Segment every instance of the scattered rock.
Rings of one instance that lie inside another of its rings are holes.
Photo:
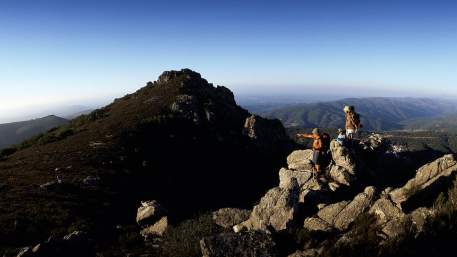
[[[167,212],[157,201],[153,200],[151,201],[142,201],[140,206],[137,211],[137,215],[136,220],[138,224],[142,226],[155,224],[158,220],[165,216]]]
[[[212,216],[215,223],[220,226],[226,228],[231,228],[235,225],[247,220],[249,217],[251,213],[249,210],[246,210],[234,208],[222,208],[224,209],[219,209],[219,210],[212,213]]]
[[[75,231],[61,238],[56,239],[51,237],[47,240],[36,245],[32,248],[28,247],[21,249],[17,256],[26,257],[40,257],[44,256],[49,257],[59,257],[63,256],[74,257],[86,256],[90,257],[95,256],[94,250],[86,233],[79,231]]]
[[[200,242],[201,250],[204,257],[233,257],[237,256],[242,257],[277,257],[276,246],[270,235],[263,232],[253,231],[254,232],[236,233],[225,233],[214,236],[203,238]]]
[[[99,178],[101,177],[89,176],[84,179],[83,179],[82,183],[86,186],[91,187],[95,187],[99,185],[101,179]]]

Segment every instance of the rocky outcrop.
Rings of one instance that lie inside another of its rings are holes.
[[[335,219],[334,224],[335,227],[341,230],[347,229],[352,222],[369,207],[376,196],[376,191],[374,187],[366,187],[364,192],[359,194],[346,206],[342,210]]]
[[[214,222],[218,225],[224,228],[231,228],[235,225],[247,220],[249,217],[251,212],[248,210],[239,209],[235,208],[224,208],[216,211],[212,213],[212,217]]]
[[[290,170],[303,171],[312,171],[313,169],[312,159],[313,155],[313,151],[308,149],[306,150],[298,150],[294,151],[287,157],[287,161],[288,167]]]
[[[404,202],[414,195],[435,183],[438,179],[448,177],[453,174],[457,171],[457,162],[454,156],[450,154],[438,159],[431,163],[425,165],[417,170],[416,176],[407,182],[403,187],[393,190],[390,194],[391,199],[399,206]]]
[[[163,217],[159,220],[153,224],[142,229],[140,233],[143,237],[147,239],[157,236],[161,236],[164,234],[168,227],[168,219],[165,215],[165,217]]]
[[[149,239],[158,236],[162,236],[166,230],[168,226],[168,219],[166,216],[167,210],[160,205],[157,201],[154,200],[150,201],[143,201],[137,211],[137,216],[136,220],[138,224],[143,228],[140,233],[145,239]]]
[[[262,232],[256,231],[257,232],[235,233],[226,233],[204,238],[200,241],[201,251],[204,257],[232,257],[236,256],[249,257],[273,257],[277,256],[276,247],[275,243],[270,235]]]
[[[283,143],[288,141],[288,137],[284,128],[279,120],[271,120],[263,118],[257,115],[251,115],[250,117],[246,118],[243,130],[243,133],[252,139],[259,143],[263,143],[268,142],[269,144],[259,146],[266,147],[270,147],[277,143]]]
[[[405,215],[392,201],[387,198],[380,198],[372,205],[369,211],[369,213],[376,215],[378,224],[383,225],[390,221],[394,219],[400,219],[404,217]]]
[[[157,202],[157,201],[154,200],[150,201],[142,201],[140,206],[137,211],[136,221],[140,226],[146,225],[153,224],[165,215],[167,211]]]
[[[376,196],[375,187],[367,187],[363,192],[355,196],[352,201],[343,201],[325,206],[321,209],[318,212],[314,217],[306,219],[305,222],[304,227],[310,230],[329,231],[329,227],[333,228],[332,227],[342,231],[347,230],[357,217],[368,209]]]
[[[254,207],[249,219],[233,227],[235,232],[239,232],[245,230],[261,230],[266,231],[271,229],[275,231],[278,231],[294,227],[296,226],[295,222],[298,214],[299,204],[300,188],[296,179],[293,177],[286,188],[277,187],[269,190],[263,198],[261,199],[259,204]]]
[[[339,144],[336,140],[332,140],[330,144],[330,148],[334,165],[331,168],[329,172],[330,177],[336,182],[343,185],[350,186],[355,179],[356,165],[352,152],[348,148],[344,146]]]
[[[330,224],[323,220],[319,218],[314,217],[310,217],[305,219],[303,227],[309,231],[323,231],[328,232],[333,230],[333,228]]]

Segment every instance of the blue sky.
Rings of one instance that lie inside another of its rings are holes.
[[[344,0],[220,1],[131,1],[21,0],[0,0],[0,116],[13,113],[30,106],[57,104],[83,104],[95,102],[134,91],[150,80],[155,80],[162,71],[187,67],[198,71],[211,82],[229,87],[237,94],[293,94],[349,92],[359,95],[457,96],[457,1]]]

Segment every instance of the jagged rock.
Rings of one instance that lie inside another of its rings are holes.
[[[25,247],[23,248],[19,251],[19,252],[16,257],[29,257],[33,256],[33,252],[31,248],[29,247]]]
[[[339,213],[334,222],[334,226],[339,229],[343,230],[347,229],[352,222],[362,213],[370,206],[375,196],[375,187],[366,187],[364,192],[359,194]]]
[[[308,249],[304,251],[297,251],[294,253],[288,256],[289,257],[316,257],[320,256],[321,252],[319,250],[315,249]]]
[[[259,142],[279,142],[284,141],[287,137],[286,131],[279,120],[269,120],[261,117],[257,115],[252,115],[245,120],[243,131],[245,135]]]
[[[350,172],[350,171],[345,168],[341,166],[335,165],[333,165],[329,173],[330,177],[336,182],[343,185],[350,186],[354,179],[354,177]]]
[[[403,187],[394,190],[390,192],[390,196],[393,201],[399,206],[409,198],[417,193],[422,190],[423,190],[431,185],[440,178],[449,176],[457,171],[457,162],[452,154],[450,154],[438,159],[431,163],[427,164],[417,170],[415,177],[407,182]]]
[[[409,228],[411,225],[408,218],[403,217],[401,218],[395,218],[387,222],[381,229],[382,232],[389,238],[393,238],[405,233]]]
[[[313,151],[308,149],[309,150],[297,150],[292,152],[287,158],[288,168],[292,170],[303,171],[312,171],[313,169],[312,156],[313,158]]]
[[[226,233],[204,238],[200,242],[201,250],[204,257],[233,257],[237,256],[242,257],[277,257],[276,246],[270,235],[257,231],[254,232],[238,233]]]
[[[424,207],[420,207],[422,208],[418,208],[409,214],[409,216],[413,224],[415,225],[416,233],[419,233],[423,231],[424,226],[429,218],[434,216],[436,211],[433,209],[426,208]]]
[[[369,211],[369,213],[375,214],[377,216],[377,220],[379,224],[384,224],[393,219],[396,219],[403,218],[405,214],[391,201],[388,199],[384,198],[380,198],[373,204]]]
[[[333,162],[334,162],[336,166],[339,166],[343,168],[349,173],[353,175],[355,175],[356,164],[352,155],[348,148],[339,144],[336,140],[332,140],[330,144],[330,148],[332,155]]]
[[[230,228],[237,224],[238,224],[249,219],[250,213],[252,213],[248,210],[239,209],[235,208],[222,208],[224,209],[219,209],[219,210],[212,213],[212,216],[215,223],[220,226],[226,228]]]
[[[146,239],[148,239],[157,236],[162,236],[168,227],[168,219],[165,215],[165,217],[163,217],[158,221],[155,224],[148,226],[142,230],[141,230],[140,234]]]
[[[347,201],[342,201],[337,203],[328,205],[319,210],[317,214],[318,217],[323,220],[329,224],[333,225],[334,221],[340,212],[347,206],[349,202]]]
[[[287,229],[295,226],[296,217],[298,213],[300,190],[296,179],[292,177],[291,181],[286,188],[277,187],[269,190],[263,198],[261,199],[259,204],[254,207],[249,219],[233,227],[236,233],[245,229],[250,230],[263,230],[265,231],[271,228],[276,231]]]
[[[142,226],[144,225],[148,225],[153,224],[160,219],[165,215],[167,211],[157,202],[157,201],[154,200],[150,201],[143,201],[141,202],[142,206],[138,208],[136,220],[138,224]]]
[[[333,229],[331,225],[325,221],[319,218],[311,217],[310,218],[306,218],[304,222],[304,228],[310,231],[323,231],[327,232],[332,230]]]
[[[279,172],[279,181],[280,179],[279,187],[284,188],[290,187],[289,183],[292,181],[291,178],[295,178],[298,183],[298,187],[303,188],[312,178],[312,172],[304,171],[290,170],[283,168],[281,168]]]

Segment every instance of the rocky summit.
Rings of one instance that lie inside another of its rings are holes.
[[[178,71],[168,71],[136,92],[117,99],[109,105],[77,118],[62,126],[30,139],[2,153],[0,163],[0,249],[3,256],[74,256],[259,257],[416,256],[445,256],[452,249],[457,225],[457,160],[453,154],[444,154],[437,159],[433,154],[408,152],[405,147],[394,145],[381,134],[368,134],[346,145],[331,140],[321,177],[313,173],[312,152],[291,140],[279,120],[270,120],[250,113],[237,105],[232,92],[223,86],[215,86],[190,69]]]

